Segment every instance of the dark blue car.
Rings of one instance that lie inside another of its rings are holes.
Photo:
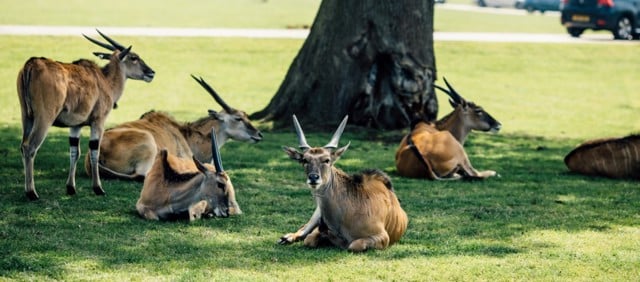
[[[612,32],[615,39],[621,39],[625,40],[636,39],[640,36],[640,0],[565,0],[561,12],[561,23],[566,27],[569,34],[574,37],[579,37],[586,29],[597,30],[607,30]]]

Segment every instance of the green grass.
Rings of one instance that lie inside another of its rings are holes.
[[[231,1],[223,0],[192,1],[166,0],[161,2],[150,0],[133,1],[119,0],[112,1],[80,0],[69,0],[62,2],[57,2],[42,0],[28,0],[24,1],[0,0],[0,4],[3,8],[0,19],[0,24],[19,25],[56,25],[105,26],[173,27],[226,27],[253,28],[257,27],[274,28],[300,27],[304,25],[310,25],[320,4],[320,0],[235,0]]]
[[[517,15],[486,13],[476,13],[464,11],[449,10],[436,5],[434,19],[434,29],[438,32],[450,32],[454,31],[475,32],[510,32],[533,33],[566,33],[566,30],[561,26],[559,16],[554,16],[540,15],[539,13],[527,15]]]
[[[233,178],[244,214],[226,219],[213,219],[194,222],[147,222],[135,215],[134,204],[139,194],[140,184],[105,180],[106,197],[93,196],[88,177],[79,176],[79,194],[73,197],[64,196],[64,179],[66,175],[66,136],[58,134],[51,135],[38,158],[36,183],[42,198],[37,202],[26,202],[22,190],[21,164],[17,150],[9,149],[2,152],[3,205],[0,223],[0,277],[23,280],[63,279],[116,280],[304,280],[314,276],[319,280],[569,280],[633,280],[639,276],[638,205],[639,196],[637,182],[587,178],[566,174],[561,158],[573,145],[572,141],[509,135],[473,135],[467,145],[467,152],[477,168],[498,170],[503,177],[479,182],[429,182],[398,177],[394,172],[393,157],[398,132],[377,133],[348,127],[342,142],[352,141],[352,146],[338,165],[348,172],[372,166],[379,167],[391,175],[399,197],[410,218],[410,227],[400,242],[387,250],[358,255],[332,248],[308,249],[300,245],[280,246],[274,243],[284,233],[293,231],[308,219],[313,209],[309,193],[304,186],[300,167],[287,159],[279,146],[296,142],[292,132],[269,132],[264,142],[256,145],[230,143],[222,149],[225,166]],[[19,140],[17,129],[1,131],[0,144],[17,144]],[[311,145],[325,142],[329,135],[309,133]]]
[[[53,129],[36,158],[36,187],[42,199],[29,203],[23,195],[24,183],[19,149],[20,125],[15,86],[16,74],[28,56],[48,56],[65,62],[88,56],[97,49],[81,37],[46,37],[0,36],[0,177],[0,280],[200,281],[207,280],[244,281],[294,281],[305,280],[360,281],[478,281],[634,281],[640,277],[640,218],[638,182],[584,177],[567,173],[562,158],[579,142],[589,138],[624,135],[640,131],[637,68],[640,63],[635,44],[536,44],[435,42],[438,76],[444,76],[467,98],[483,106],[505,125],[501,134],[472,134],[465,146],[475,168],[497,170],[502,177],[472,182],[433,182],[397,177],[393,160],[396,147],[404,131],[377,132],[348,126],[341,143],[353,142],[338,166],[351,173],[372,166],[388,172],[410,220],[408,231],[399,243],[386,250],[355,254],[332,248],[306,249],[301,243],[282,247],[274,243],[283,234],[295,230],[309,218],[314,207],[300,167],[288,159],[279,147],[296,143],[293,131],[266,131],[264,141],[255,145],[231,142],[222,149],[223,164],[233,179],[243,216],[189,222],[147,222],[138,217],[134,207],[142,184],[121,181],[103,180],[106,197],[93,196],[88,176],[78,174],[78,196],[66,197],[64,185],[68,168],[67,130]],[[203,76],[232,105],[250,112],[263,108],[278,88],[302,41],[206,38],[116,37],[119,42],[131,44],[158,73],[152,84],[129,80],[120,107],[109,116],[109,125],[134,119],[151,108],[170,112],[181,121],[203,116],[207,108],[220,109],[188,75],[192,73]],[[34,24],[33,16],[22,11],[24,22],[17,18],[14,2],[1,1],[0,21],[13,24]],[[73,24],[59,14],[55,11],[38,24]],[[331,133],[306,133],[311,145],[325,144]],[[110,4],[80,1],[72,2],[81,11],[87,2],[104,11],[116,11]],[[200,26],[197,21],[208,8],[199,10],[180,26]],[[54,6],[47,1],[20,1],[28,8]],[[286,2],[269,0],[267,4],[245,1],[242,9]],[[94,17],[77,18],[79,25],[99,25]],[[141,10],[148,2],[133,1],[128,7],[133,11]],[[450,111],[444,96],[440,96],[441,115]],[[267,28],[303,21],[281,19]],[[134,17],[126,16],[124,25],[136,25]],[[200,4],[213,6],[217,0]],[[86,153],[86,137],[81,142]]]
[[[639,83],[636,77],[637,67],[640,63],[635,45],[621,44],[547,44],[435,42],[438,75],[446,77],[466,98],[483,106],[504,124],[504,133],[565,138],[588,138],[621,135],[640,131],[640,100],[635,99]],[[260,39],[116,37],[122,43],[130,44],[157,72],[156,80],[148,84],[140,81],[128,81],[119,108],[110,115],[108,124],[112,125],[137,118],[149,109],[167,110],[183,121],[203,116],[208,108],[220,109],[206,92],[188,76],[193,73],[201,76],[217,89],[230,105],[251,113],[262,109],[277,90],[291,62],[302,44],[302,40],[268,40]],[[64,61],[72,61],[80,56],[89,58],[91,52],[99,49],[81,37],[45,37],[3,36],[2,40],[5,51],[0,54],[0,103],[11,106],[0,108],[3,125],[20,126],[20,115],[15,87],[17,72],[31,55],[45,56]],[[441,114],[447,113],[450,108],[444,96],[440,94]]]

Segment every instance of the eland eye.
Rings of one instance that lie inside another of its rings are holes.
[[[325,164],[329,164],[330,163],[330,159],[327,159],[322,162]]]
[[[225,183],[221,182],[217,182],[217,187],[223,190],[227,187],[226,186]]]

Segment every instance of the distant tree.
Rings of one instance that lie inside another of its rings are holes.
[[[307,38],[291,66],[279,89],[265,109],[253,114],[252,118],[274,121],[276,127],[290,124],[292,114],[296,114],[301,121],[308,120],[307,124],[321,126],[325,125],[336,126],[346,113],[351,115],[349,123],[385,129],[405,128],[416,118],[435,120],[438,108],[433,86],[436,73],[433,46],[433,0],[402,0],[396,1],[374,0],[323,0]]]

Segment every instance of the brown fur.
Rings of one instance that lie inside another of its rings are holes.
[[[127,49],[100,45],[115,50],[112,54],[99,54],[99,57],[109,59],[109,63],[100,69],[95,63],[82,59],[68,64],[41,57],[33,57],[27,61],[18,74],[17,83],[18,97],[20,101],[22,116],[23,133],[21,146],[25,175],[25,193],[29,199],[34,200],[39,198],[35,188],[33,177],[33,166],[35,157],[46,136],[50,126],[69,127],[71,139],[79,140],[81,127],[91,126],[91,142],[99,142],[103,132],[104,123],[113,107],[120,98],[127,78],[150,81],[155,73],[136,54]],[[80,154],[79,147],[71,145],[71,163],[67,183],[67,194],[75,194],[75,165]],[[96,167],[92,183],[95,194],[104,194]],[[90,150],[92,154],[97,155],[96,150]]]
[[[361,252],[370,249],[384,249],[398,241],[406,231],[408,218],[394,192],[389,177],[379,170],[369,170],[352,176],[348,175],[333,165],[347,149],[348,145],[335,150],[329,146],[308,148],[300,152],[290,147],[283,148],[289,157],[300,162],[304,167],[307,177],[307,182],[311,188],[316,204],[316,208],[310,220],[296,232],[283,235],[279,240],[279,244],[289,244],[304,239],[304,244],[309,247],[316,247],[326,242],[354,252]]]
[[[160,148],[166,148],[170,154],[183,158],[194,156],[201,162],[208,162],[212,159],[211,144],[211,127],[216,129],[218,143],[220,147],[229,139],[252,142],[257,142],[261,139],[262,133],[254,127],[245,112],[234,110],[229,114],[225,111],[217,112],[209,110],[209,115],[193,122],[179,123],[167,113],[152,111],[143,114],[139,120],[124,123],[106,131],[101,144],[99,162],[100,172],[106,176],[128,179],[144,179],[152,164]],[[91,176],[88,156],[85,160],[85,171]]]
[[[215,168],[208,164],[202,164],[195,159],[184,159],[171,154],[166,150],[161,150],[155,159],[152,167],[144,181],[143,188],[136,206],[138,212],[144,219],[155,220],[166,219],[187,212],[190,220],[200,219],[203,215],[213,214],[220,217],[242,213],[236,201],[234,188],[226,172],[216,173]]]
[[[563,160],[570,171],[591,176],[602,176],[612,178],[621,178],[640,179],[640,135],[632,135],[622,138],[611,138],[590,140],[580,145],[569,153]]]

